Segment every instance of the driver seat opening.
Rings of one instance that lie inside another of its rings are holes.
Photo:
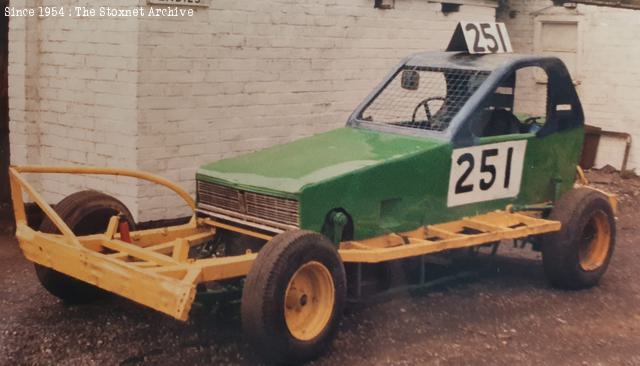
[[[547,84],[541,84],[537,82],[536,75],[544,70],[536,66],[528,66],[517,70],[500,84],[486,102],[481,114],[471,126],[472,133],[477,137],[487,137],[525,133],[535,133],[540,130],[546,121],[547,103]]]
[[[512,113],[508,110],[499,108],[491,111],[490,116],[487,121],[481,129],[480,136],[485,137],[521,133],[521,124],[519,119]]]

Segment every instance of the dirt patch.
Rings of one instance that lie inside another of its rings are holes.
[[[538,253],[502,246],[498,257],[481,257],[468,268],[454,268],[461,271],[472,270],[475,274],[426,291],[415,293],[404,292],[387,301],[347,312],[330,353],[312,364],[321,365],[350,364],[402,365],[528,365],[551,364],[576,365],[640,365],[640,355],[640,250],[635,239],[640,233],[640,178],[624,179],[615,174],[589,171],[588,176],[594,185],[619,195],[621,211],[618,220],[618,238],[616,251],[610,267],[600,286],[586,291],[561,291],[550,288],[545,281]],[[186,323],[179,322],[120,298],[109,298],[98,304],[68,308],[43,290],[37,282],[31,265],[21,255],[14,240],[6,234],[0,240],[0,364],[77,365],[163,365],[167,364],[212,365],[256,364],[257,360],[242,338],[237,305],[221,311],[200,311]]]

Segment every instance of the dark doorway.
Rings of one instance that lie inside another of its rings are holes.
[[[9,120],[8,85],[8,47],[9,17],[3,16],[0,17],[0,212],[6,212],[10,204],[10,192],[8,174],[8,169],[10,160],[9,137]],[[8,0],[1,0],[0,4],[3,10],[8,4]]]

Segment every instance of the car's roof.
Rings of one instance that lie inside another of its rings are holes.
[[[439,52],[423,52],[414,54],[408,57],[406,64],[407,66],[452,69],[474,70],[490,72],[500,67],[511,63],[528,60],[539,59],[545,57],[523,54],[508,53],[494,54],[471,54],[464,52]]]

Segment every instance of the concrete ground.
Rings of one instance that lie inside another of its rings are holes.
[[[387,301],[349,311],[342,322],[337,338],[328,354],[313,363],[317,365],[593,365],[640,365],[640,249],[636,239],[640,234],[640,179],[620,179],[615,174],[593,173],[589,176],[595,184],[617,193],[621,200],[616,251],[608,271],[599,287],[582,291],[560,291],[546,285],[538,253],[510,248],[501,249],[497,258],[481,258],[470,268],[474,274],[416,294],[402,293]],[[11,235],[0,236],[0,364],[113,365],[251,365],[259,361],[242,339],[237,307],[221,312],[199,313],[186,323],[179,322],[125,300],[113,297],[98,304],[72,307],[64,305],[40,287],[31,264],[24,259]]]

